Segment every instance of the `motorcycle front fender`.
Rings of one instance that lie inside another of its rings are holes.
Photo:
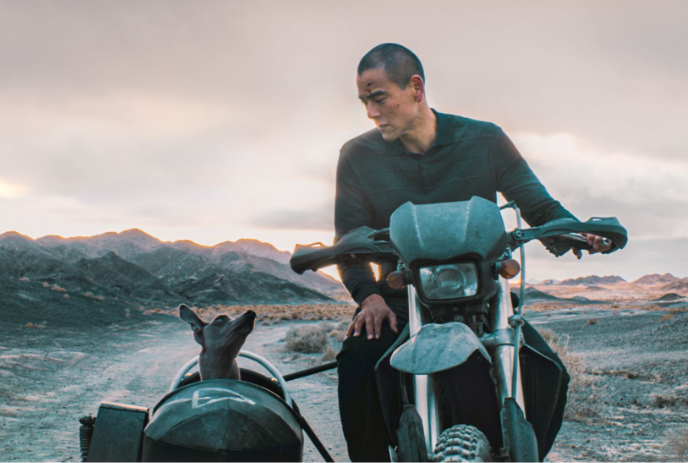
[[[408,373],[419,375],[426,375],[446,370],[463,364],[477,349],[490,364],[491,359],[487,351],[475,333],[465,324],[458,322],[451,322],[442,324],[431,323],[422,326],[418,332],[395,350],[391,357],[390,363],[393,368]]]

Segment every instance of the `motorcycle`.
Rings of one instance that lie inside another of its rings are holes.
[[[377,364],[376,371],[385,420],[394,445],[389,448],[391,461],[538,461],[551,445],[546,436],[549,417],[555,412],[535,406],[538,393],[548,387],[534,371],[563,371],[536,347],[528,344],[523,332],[533,328],[526,324],[523,315],[526,275],[524,244],[537,238],[557,257],[573,248],[590,249],[584,234],[598,235],[611,242],[614,250],[624,248],[628,235],[616,218],[593,218],[585,222],[568,219],[558,219],[538,227],[522,229],[519,209],[512,202],[502,207],[482,198],[474,197],[468,201],[420,205],[405,203],[392,214],[389,227],[378,231],[364,226],[351,231],[330,247],[320,244],[298,245],[290,261],[292,269],[299,274],[335,264],[366,264],[373,262],[396,260],[396,270],[384,276],[391,289],[408,289],[409,322],[397,341]],[[513,207],[517,217],[517,229],[507,233],[500,210]],[[520,298],[510,291],[509,281],[521,270]],[[520,250],[520,265],[511,255],[516,249]]]

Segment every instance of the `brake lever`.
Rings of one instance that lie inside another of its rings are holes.
[[[588,243],[587,238],[575,233],[568,233],[539,239],[549,252],[558,257],[566,253],[573,248],[584,250],[592,250],[593,246]],[[608,246],[611,242],[609,239],[602,237],[602,246]]]

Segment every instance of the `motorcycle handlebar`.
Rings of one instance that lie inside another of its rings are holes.
[[[573,247],[584,249],[590,249],[586,239],[574,234],[590,234],[600,236],[610,240],[613,248],[604,253],[609,253],[624,247],[628,241],[626,229],[622,226],[616,218],[601,218],[595,217],[584,222],[580,222],[573,219],[558,219],[547,223],[541,226],[522,230],[515,230],[507,234],[507,240],[511,249],[515,249],[521,244],[539,238],[546,246],[557,241],[568,241],[570,245],[567,250]]]
[[[388,229],[376,230],[366,227],[360,227],[346,234],[332,246],[324,246],[321,242],[309,245],[297,245],[290,261],[291,269],[301,275],[307,270],[315,271],[320,268],[350,260],[365,258],[372,259],[393,253],[393,249],[389,239]]]
[[[323,267],[350,261],[373,261],[394,254],[394,249],[389,239],[389,229],[376,230],[366,227],[361,227],[346,234],[332,246],[326,246],[321,243],[306,245],[297,245],[290,261],[291,269],[301,275],[307,270],[315,271]],[[507,243],[512,250],[531,240],[540,239],[551,252],[558,256],[575,247],[586,250],[591,248],[586,239],[576,234],[582,233],[597,235],[610,240],[613,246],[607,253],[623,248],[628,240],[626,230],[616,218],[592,218],[585,222],[581,222],[571,219],[560,219],[549,222],[541,226],[527,229],[518,229],[507,233]]]

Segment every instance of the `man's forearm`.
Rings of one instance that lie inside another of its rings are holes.
[[[381,294],[369,264],[340,264],[338,267],[342,281],[356,303],[360,306],[363,300],[372,294]]]

